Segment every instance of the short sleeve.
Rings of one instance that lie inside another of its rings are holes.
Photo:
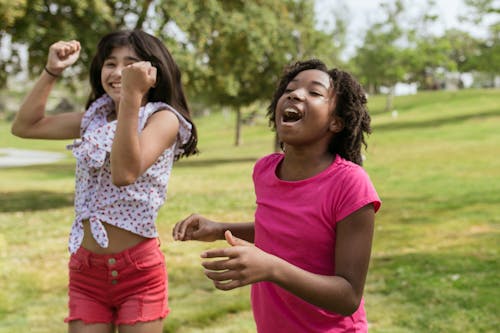
[[[366,172],[362,167],[357,166],[350,169],[347,173],[342,185],[343,191],[339,198],[340,199],[337,204],[336,220],[339,221],[361,208],[369,204],[373,204],[376,213],[378,211],[381,205],[381,201],[371,180]]]
[[[179,130],[176,148],[175,155],[181,155],[184,151],[181,147],[188,143],[192,135],[192,124],[188,121],[176,110],[171,106],[163,102],[154,102],[147,104],[140,118],[140,125],[141,131],[146,124],[147,120],[150,116],[156,112],[163,110],[167,110],[173,112],[177,117],[179,121]]]

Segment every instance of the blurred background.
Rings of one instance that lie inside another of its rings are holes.
[[[268,100],[283,66],[291,61],[312,57],[323,59],[330,66],[340,67],[355,74],[370,94],[386,94],[387,100],[386,109],[392,109],[392,96],[399,94],[414,94],[418,91],[499,86],[500,60],[500,1],[494,0],[363,1],[299,0],[219,1],[145,0],[125,1],[105,0],[83,1],[1,0],[0,8],[0,90],[25,88],[43,68],[49,45],[58,40],[78,39],[83,48],[80,62],[65,73],[65,84],[84,99],[88,93],[87,70],[98,40],[108,31],[124,28],[140,28],[160,37],[169,47],[183,71],[187,92],[196,112],[207,112],[216,106],[235,111],[242,122],[242,109],[256,102]],[[0,115],[8,118],[14,109],[9,103],[9,94],[3,94],[0,104]],[[72,108],[74,103],[63,96],[58,103],[62,103],[57,111]],[[239,133],[234,144],[239,144]]]
[[[205,249],[227,245],[223,243],[173,242],[170,234],[174,224],[194,211],[219,221],[252,221],[255,204],[251,174],[256,159],[275,150],[275,134],[269,129],[265,111],[284,66],[295,60],[318,57],[331,66],[352,72],[366,89],[373,130],[363,163],[384,203],[377,216],[374,246],[365,291],[370,333],[497,332],[500,326],[500,264],[500,154],[500,0],[349,0],[342,1],[324,0],[122,0],[0,0],[0,333],[26,332],[45,333],[67,332],[63,319],[67,312],[67,238],[73,218],[74,158],[64,148],[69,142],[18,139],[10,134],[10,124],[25,95],[44,68],[49,46],[57,40],[79,39],[83,48],[80,60],[59,79],[48,103],[48,113],[82,110],[89,93],[88,66],[99,39],[111,30],[140,28],[163,39],[178,63],[198,129],[200,154],[176,162],[170,182],[167,203],[159,210],[158,225],[169,272],[169,299],[172,310],[165,322],[164,332],[187,333],[255,333],[248,287],[228,292],[217,291],[203,274],[199,254]],[[27,162],[36,151],[38,159]],[[8,157],[16,163],[2,164]]]

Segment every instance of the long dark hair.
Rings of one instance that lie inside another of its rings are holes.
[[[328,69],[324,63],[317,59],[311,59],[309,60],[296,62],[286,67],[276,89],[268,109],[267,115],[269,119],[270,126],[276,130],[275,116],[275,112],[278,101],[284,93],[287,86],[300,72],[307,70],[314,69],[322,71],[328,74],[332,80],[336,102],[334,112],[342,121],[344,125],[343,130],[335,135],[333,137],[329,144],[328,151],[333,154],[337,154],[345,159],[362,166],[362,156],[361,152],[362,146],[368,147],[364,136],[372,132],[370,125],[371,119],[367,109],[367,101],[366,94],[363,88],[351,74],[336,68],[332,69]]]
[[[170,105],[180,113],[192,126],[190,141],[182,147],[184,151],[181,156],[188,156],[197,152],[197,133],[196,128],[191,118],[190,111],[181,81],[181,73],[171,54],[162,42],[157,38],[141,30],[122,30],[109,33],[102,38],[98,44],[96,53],[91,63],[89,76],[91,88],[91,92],[85,107],[87,108],[97,99],[102,96],[105,92],[101,82],[101,70],[105,61],[110,55],[115,48],[124,46],[131,47],[141,60],[148,61],[157,69],[157,80],[156,85],[149,90],[147,98],[149,102],[157,102],[161,101]]]

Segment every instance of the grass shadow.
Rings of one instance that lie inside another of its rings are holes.
[[[0,212],[6,213],[7,212],[30,211],[37,211],[65,207],[73,206],[74,201],[74,197],[73,193],[61,193],[46,191],[25,191],[21,192],[0,192]]]
[[[374,130],[393,131],[400,130],[438,127],[444,125],[457,123],[472,119],[479,119],[494,116],[500,115],[500,108],[493,108],[479,113],[463,115],[459,115],[452,117],[445,117],[439,118],[437,117],[429,120],[419,121],[406,122],[394,121],[394,122],[377,125],[373,125]]]
[[[67,162],[58,162],[51,164],[37,164],[22,166],[16,166],[1,168],[4,170],[20,170],[29,172],[33,172],[58,175],[69,176],[73,177],[75,173],[75,161],[69,161]]]

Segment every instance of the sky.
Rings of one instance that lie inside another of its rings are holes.
[[[377,14],[380,3],[385,2],[382,0],[345,0],[341,1],[333,0],[315,0],[315,9],[317,17],[320,22],[328,19],[332,16],[331,11],[338,7],[340,3],[344,3],[348,8],[349,13],[345,14],[349,16],[348,34],[349,40],[353,42],[349,45],[347,53],[352,53],[353,45],[359,44],[369,23],[378,20]],[[467,14],[468,9],[462,0],[436,0],[436,8],[440,23],[433,27],[433,31],[437,34],[441,34],[445,30],[451,28],[458,28],[469,31],[473,36],[484,37],[486,30],[483,28],[470,25],[464,25],[458,21],[458,16]],[[411,4],[410,10],[418,11],[425,2],[422,0],[418,1],[405,1]]]
[[[380,3],[385,2],[381,0],[344,0],[344,2],[350,11],[350,15],[352,18],[353,26],[362,26],[371,18],[372,20],[376,18],[375,13],[378,9]],[[446,27],[454,27],[459,25],[457,18],[459,14],[465,14],[467,9],[462,0],[435,0],[439,16],[443,20]],[[315,0],[316,13],[319,17],[327,15],[329,11],[339,4],[339,1],[331,0]],[[418,2],[412,2],[417,5],[411,5],[419,8]],[[408,1],[405,3],[412,3]]]

